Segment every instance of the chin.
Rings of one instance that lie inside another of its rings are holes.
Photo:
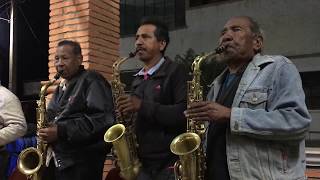
[[[68,75],[67,75],[63,73],[61,76],[63,79],[68,79]]]
[[[231,59],[233,58],[229,55],[227,54],[223,54],[219,56],[218,56],[216,60],[217,62],[222,63],[226,63],[230,61],[230,59]]]
[[[143,56],[139,56],[139,60],[143,62],[146,62],[148,58],[147,58]]]

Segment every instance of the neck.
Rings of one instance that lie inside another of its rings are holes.
[[[146,71],[150,69],[158,63],[161,59],[163,57],[162,54],[158,54],[160,55],[155,56],[151,59],[149,61],[145,61],[144,64],[144,68]]]
[[[233,62],[233,63],[228,64],[228,67],[229,71],[231,74],[239,72],[239,70],[250,62],[250,60],[246,60],[246,61]]]

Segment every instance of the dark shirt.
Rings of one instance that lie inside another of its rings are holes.
[[[63,169],[73,165],[78,162],[84,161],[86,158],[90,158],[100,156],[104,158],[108,150],[102,136],[110,126],[114,124],[113,104],[111,90],[110,86],[104,78],[100,74],[93,71],[85,70],[82,67],[76,75],[70,80],[68,82],[66,89],[64,90],[59,86],[56,90],[48,106],[47,111],[48,118],[51,123],[57,124],[58,130],[58,140],[52,144],[58,163],[58,168]]]
[[[183,112],[186,108],[187,98],[187,73],[183,67],[166,58],[165,62],[161,65],[159,69],[146,80],[145,81],[143,76],[137,76],[132,84],[133,95],[138,96],[142,101],[141,107],[137,115],[136,124],[136,133],[139,146],[138,151],[139,157],[142,162],[143,166],[152,169],[160,169],[174,164],[178,157],[172,154],[169,147],[172,139],[181,133],[186,131],[186,120]]]
[[[229,123],[210,123],[209,127],[207,145],[207,167],[206,179],[211,180],[230,180],[228,169],[226,151],[226,132],[229,127]],[[229,108],[232,106],[233,100],[241,78],[243,73],[239,73],[233,74],[227,73],[221,88],[218,94],[216,102],[220,104]]]

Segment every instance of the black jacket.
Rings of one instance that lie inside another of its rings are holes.
[[[80,161],[84,161],[88,158],[100,156],[105,156],[108,151],[110,151],[110,147],[106,147],[106,144],[103,139],[103,136],[106,131],[114,122],[113,104],[111,90],[110,86],[104,78],[99,74],[93,71],[84,70],[82,67],[79,72],[69,81],[66,89],[63,93],[62,87],[57,87],[52,99],[49,104],[47,110],[48,120],[58,125],[58,140],[52,144],[54,149],[59,168],[63,169],[72,165]]]
[[[139,146],[138,150],[140,159],[145,167],[157,166],[158,167],[172,165],[177,160],[177,156],[173,155],[170,150],[170,144],[174,137],[186,131],[186,120],[183,112],[186,108],[187,98],[187,74],[184,67],[173,62],[167,58],[156,72],[147,80],[143,80],[143,77],[139,76],[136,77],[132,84],[133,94],[141,98],[142,100],[142,104],[137,116],[136,125],[136,133]]]

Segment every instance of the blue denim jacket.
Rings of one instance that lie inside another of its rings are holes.
[[[233,102],[230,121],[230,130],[227,131],[226,138],[226,149],[229,173],[231,179],[238,179],[245,180],[258,179],[271,180],[275,179],[284,180],[305,179],[305,135],[308,130],[311,119],[305,104],[305,96],[302,87],[301,79],[297,70],[293,63],[288,59],[282,56],[264,56],[257,54],[249,64],[246,69],[240,82]],[[221,86],[223,76],[226,71],[215,79],[208,95],[208,99],[214,101]]]

